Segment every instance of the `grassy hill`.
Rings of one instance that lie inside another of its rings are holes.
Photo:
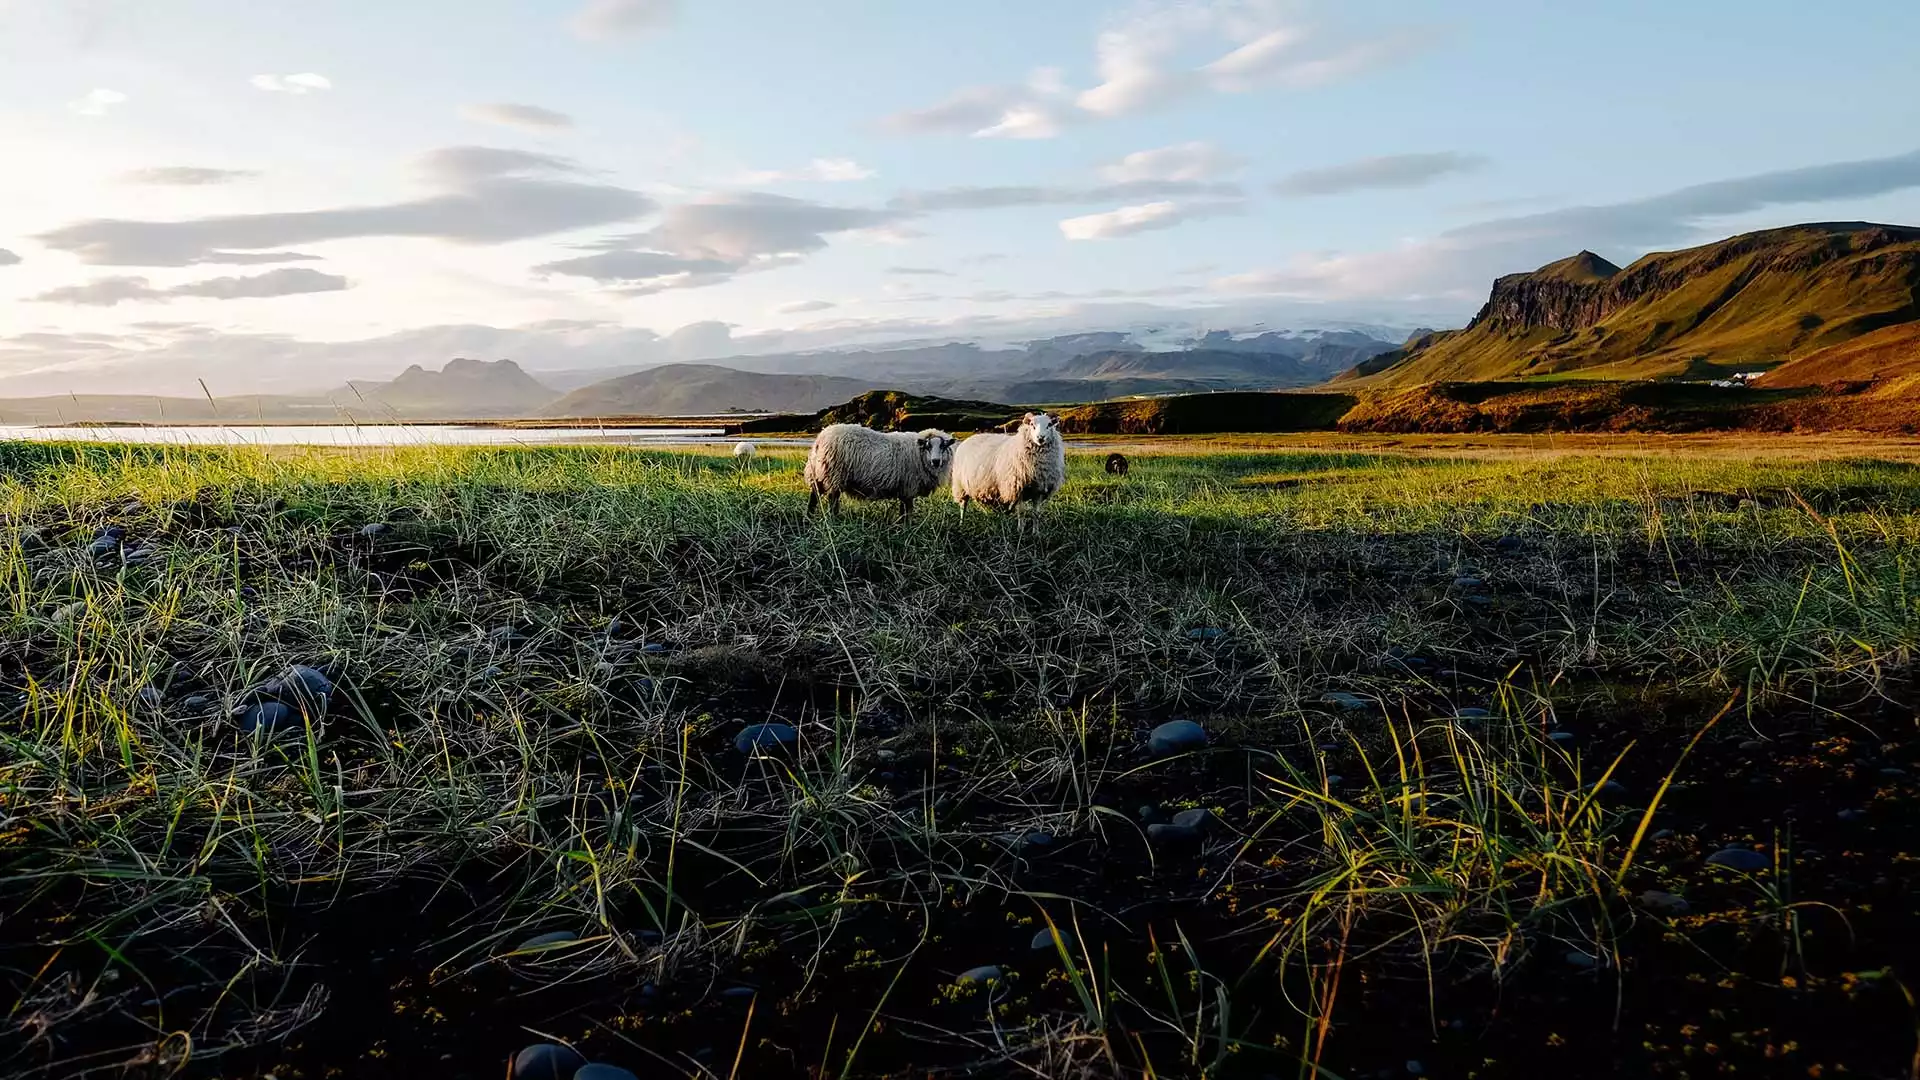
[[[1467,328],[1424,335],[1398,350],[1362,362],[1338,381],[1380,386],[1407,386],[1435,382],[1565,378],[1630,380],[1717,376],[1736,371],[1768,369],[1886,328],[1920,320],[1920,229],[1867,223],[1827,223],[1761,231],[1682,251],[1650,254],[1621,270],[1589,252],[1495,281],[1488,302]]]
[[[935,427],[951,432],[971,432],[994,429],[1021,415],[1025,410],[1017,406],[913,394],[897,390],[875,390],[808,414],[784,414],[746,421],[736,429],[743,434],[817,432],[826,426],[843,423],[857,424],[881,430],[918,430]]]
[[[1757,382],[1762,386],[1773,387],[1809,386],[1856,382],[1881,382],[1920,374],[1920,322],[1909,322],[1882,328],[1849,341],[1809,353],[1769,372]]]
[[[790,413],[816,410],[872,389],[866,379],[808,374],[772,374],[748,372],[706,364],[671,364],[596,383],[571,392],[540,411],[550,417],[574,417],[707,415],[731,411]]]

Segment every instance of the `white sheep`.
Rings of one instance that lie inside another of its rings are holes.
[[[823,429],[813,443],[802,474],[810,493],[807,512],[814,513],[822,496],[827,498],[831,513],[837,518],[842,494],[870,500],[889,499],[900,502],[900,518],[904,521],[910,513],[913,500],[931,494],[945,482],[956,439],[941,430],[929,429],[918,432],[882,432],[852,424],[835,424]]]
[[[971,501],[990,508],[1017,511],[1022,504],[1039,505],[1059,491],[1066,477],[1064,443],[1055,417],[1043,412],[1026,414],[1014,434],[979,433],[965,440],[954,452],[951,474],[951,495],[963,512]]]
[[[735,444],[732,452],[736,462],[743,465],[749,462],[756,456],[757,448],[752,441],[742,441]]]

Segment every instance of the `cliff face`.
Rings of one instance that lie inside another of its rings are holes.
[[[1608,286],[1620,269],[1593,253],[1584,251],[1577,255],[1534,272],[1503,276],[1495,281],[1489,300],[1470,326],[1484,322],[1500,328],[1550,327],[1561,330],[1581,329],[1601,321],[1623,304],[1619,293]]]
[[[1532,272],[1505,276],[1495,281],[1487,303],[1464,330],[1426,336],[1349,372],[1346,377],[1399,386],[1446,380],[1500,379],[1576,372],[1599,378],[1654,378],[1704,374],[1730,366],[1767,367],[1890,325],[1920,320],[1920,229],[1867,223],[1835,223],[1798,226],[1746,234],[1697,248],[1647,255],[1623,270],[1587,251]]]

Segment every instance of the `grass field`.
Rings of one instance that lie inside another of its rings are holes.
[[[1074,454],[1068,487],[1030,529],[930,500],[902,527],[882,505],[810,522],[792,450],[741,467],[719,453],[411,448],[373,452],[0,445],[0,979],[5,1076],[499,1077],[521,1046],[552,1041],[649,1077],[1915,1076],[1920,903],[1912,651],[1920,632],[1920,473],[1913,444],[1775,439],[1131,441],[1129,479],[1101,474],[1099,451]],[[1197,722],[1207,741],[1156,753],[1149,734],[1176,718]],[[749,724],[790,724],[742,751]]]

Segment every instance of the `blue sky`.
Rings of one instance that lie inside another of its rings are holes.
[[[997,337],[1167,322],[1231,328],[1355,320],[1403,326],[1461,321],[1476,308],[1492,278],[1588,247],[1618,261],[1768,225],[1843,218],[1920,223],[1920,67],[1887,42],[1920,40],[1920,4],[1850,3],[1844,15],[1789,2],[1604,3],[982,0],[972,3],[728,0],[326,0],[0,0],[0,264],[0,394],[100,388],[172,389],[204,376],[226,392],[312,384],[315,365],[366,376],[471,350],[551,368],[916,338]]]

